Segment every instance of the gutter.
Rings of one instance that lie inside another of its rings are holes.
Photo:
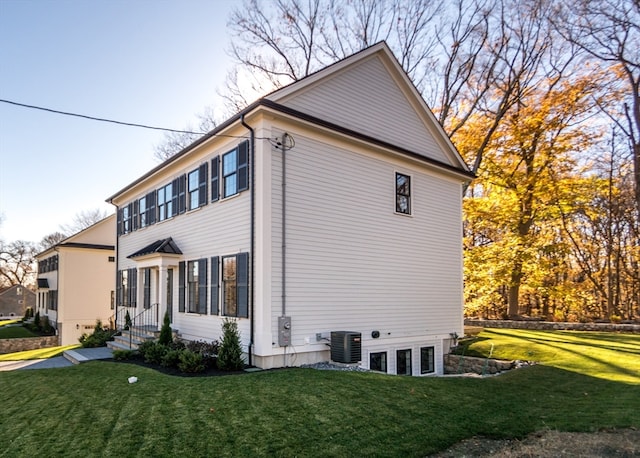
[[[249,159],[250,163],[250,237],[250,246],[249,287],[250,291],[249,298],[250,302],[249,306],[250,328],[250,340],[248,348],[248,365],[252,366],[252,357],[254,342],[255,327],[254,308],[255,301],[254,287],[255,243],[255,130],[245,122],[245,115],[244,112],[240,115],[240,122],[250,133],[250,155]]]

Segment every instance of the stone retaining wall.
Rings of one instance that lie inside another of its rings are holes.
[[[484,375],[489,374],[494,374],[515,368],[515,362],[509,361],[481,358],[449,354],[444,356],[444,374],[451,374],[472,373]]]
[[[465,319],[464,324],[467,326],[477,326],[491,328],[505,328],[518,329],[541,330],[564,330],[587,331],[614,332],[640,333],[640,325],[636,324],[597,323],[550,322],[544,321],[525,320],[521,321],[507,320],[481,320]]]
[[[0,354],[4,354],[51,347],[58,346],[58,336],[43,336],[41,337],[24,338],[4,339],[0,339]]]

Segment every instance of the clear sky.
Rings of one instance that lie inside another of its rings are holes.
[[[240,0],[0,0],[0,99],[115,120],[178,129],[196,121],[195,114],[220,103],[216,90],[221,87],[231,64],[226,52],[229,40],[226,24],[232,6],[242,6]],[[38,243],[45,235],[59,230],[59,226],[70,222],[79,211],[101,208],[111,213],[115,209],[104,200],[158,164],[152,148],[163,140],[162,132],[74,118],[0,103],[0,237],[7,242],[20,239]]]

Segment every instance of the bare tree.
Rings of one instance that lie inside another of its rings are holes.
[[[60,232],[54,232],[43,237],[39,244],[39,250],[44,251],[56,245],[68,237],[65,234]]]
[[[166,132],[163,140],[154,147],[154,156],[159,162],[163,162],[183,149],[214,128],[218,124],[213,107],[206,107],[203,112],[197,115],[199,121],[197,129],[190,126],[186,126],[183,132]]]
[[[557,28],[567,40],[579,46],[596,60],[611,66],[611,72],[621,81],[628,87],[626,100],[614,119],[619,128],[624,132],[629,141],[634,167],[635,195],[637,213],[640,218],[640,2],[636,0],[577,0],[565,1],[555,23]]]
[[[96,208],[96,209],[81,211],[74,216],[72,222],[68,224],[62,224],[60,227],[62,233],[72,235],[89,227],[107,217],[108,213],[100,209]]]
[[[30,242],[19,240],[6,244],[0,240],[0,286],[27,285],[33,283],[35,272],[35,259],[36,249],[34,245]]]

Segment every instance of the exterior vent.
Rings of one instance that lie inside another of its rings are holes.
[[[335,362],[344,363],[356,363],[361,361],[361,333],[349,331],[331,331],[331,360]]]

